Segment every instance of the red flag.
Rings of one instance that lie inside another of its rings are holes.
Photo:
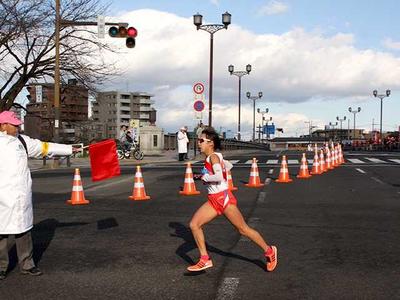
[[[118,159],[117,154],[117,147],[115,141],[111,139],[97,143],[89,145],[89,151],[92,177],[92,181],[98,181],[120,175],[120,168]]]

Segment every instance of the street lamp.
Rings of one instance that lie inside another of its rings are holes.
[[[263,94],[261,91],[260,91],[257,96],[251,96],[251,93],[249,92],[246,93],[247,98],[253,100],[253,136],[252,140],[254,143],[255,139],[255,101],[258,99],[262,98]]]
[[[265,119],[264,114],[267,114],[269,111],[268,107],[267,109],[266,107],[265,111],[261,111],[261,109],[259,108],[257,108],[257,113],[261,113],[262,117],[262,141],[264,138],[264,121]],[[272,121],[272,116],[271,119]],[[268,124],[268,119],[267,122]]]
[[[356,120],[356,114],[360,112],[361,111],[361,107],[358,107],[357,110],[353,110],[350,106],[348,109],[349,112],[354,114],[353,121],[354,119],[353,134],[353,140],[355,140],[355,136]]]
[[[222,16],[222,24],[202,24],[202,20],[203,16],[198,13],[193,16],[193,21],[195,26],[197,30],[203,30],[210,33],[210,55],[209,78],[209,126],[212,126],[212,98],[213,76],[213,37],[216,32],[222,29],[227,29],[231,22],[231,14],[225,12]]]
[[[342,122],[346,120],[346,116],[345,115],[342,119],[337,116],[336,118],[339,122],[340,120],[340,142],[342,142]]]
[[[241,138],[240,136],[241,126],[241,77],[250,73],[251,71],[251,65],[249,64],[247,65],[246,66],[246,71],[234,71],[234,67],[233,65],[229,65],[228,68],[230,75],[234,75],[238,77],[239,78],[238,101],[238,140],[242,139]]]
[[[338,122],[332,123],[333,122],[329,122],[329,125],[332,129],[333,127],[333,139],[335,142],[336,138],[336,132],[335,128],[338,124]]]
[[[374,97],[380,98],[381,103],[380,108],[380,132],[381,144],[383,144],[383,139],[382,124],[382,120],[383,104],[383,100],[385,97],[389,97],[391,93],[390,89],[386,90],[386,94],[378,94],[378,92],[379,91],[375,90],[373,92]]]

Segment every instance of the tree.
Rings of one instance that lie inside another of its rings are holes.
[[[0,112],[9,109],[22,89],[32,80],[45,80],[54,79],[55,47],[54,41],[55,33],[55,0],[0,0],[0,15],[5,16],[0,22]],[[62,25],[60,31],[60,67],[62,82],[70,78],[74,78],[88,87],[90,91],[95,91],[97,85],[104,81],[109,74],[117,74],[113,64],[105,63],[101,58],[104,51],[116,52],[112,48],[95,37],[97,27],[67,26]],[[61,19],[77,22],[82,21],[95,21],[98,15],[105,13],[106,7],[101,5],[99,0],[63,0],[61,4]]]

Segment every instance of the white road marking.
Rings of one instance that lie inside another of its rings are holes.
[[[224,279],[218,290],[216,299],[219,300],[225,300],[234,299],[235,293],[238,287],[239,283],[239,278],[224,278]]]
[[[364,174],[366,173],[364,170],[357,168],[356,169],[357,171]]]
[[[253,161],[251,160],[249,160],[244,163],[246,164],[252,164]]]
[[[366,157],[364,158],[372,162],[377,163],[386,163],[388,162],[379,159],[368,157]]]
[[[300,162],[297,160],[290,160],[289,158],[288,163],[289,164],[297,164]]]
[[[270,169],[268,172],[268,174],[273,174],[274,169]]]
[[[235,164],[239,162],[241,160],[229,160],[230,163]]]
[[[365,162],[358,159],[351,159],[347,158],[347,160],[355,164],[364,164]]]
[[[314,160],[313,162],[313,159],[309,159],[307,160],[309,164],[313,164]]]
[[[390,161],[400,164],[400,159],[389,159]]]
[[[267,160],[266,164],[278,164],[278,160]]]
[[[381,184],[384,184],[384,182],[379,179],[375,177],[372,177],[370,178],[377,182]]]

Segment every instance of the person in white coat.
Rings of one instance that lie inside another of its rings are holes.
[[[23,122],[16,117],[15,112],[7,111],[0,112],[0,147],[1,151],[0,162],[0,280],[5,278],[9,262],[7,241],[11,234],[15,237],[16,246],[20,270],[22,274],[34,275],[35,276],[43,274],[36,266],[33,260],[33,246],[31,234],[31,229],[33,228],[32,185],[31,175],[28,165],[28,157],[39,157],[55,155],[69,155],[79,150],[69,145],[50,143],[40,141],[36,139],[32,139],[27,136],[18,134],[19,126]]]
[[[186,133],[185,127],[181,127],[177,135],[178,146],[179,160],[179,161],[183,161],[186,153],[188,152],[187,147],[189,140]]]

